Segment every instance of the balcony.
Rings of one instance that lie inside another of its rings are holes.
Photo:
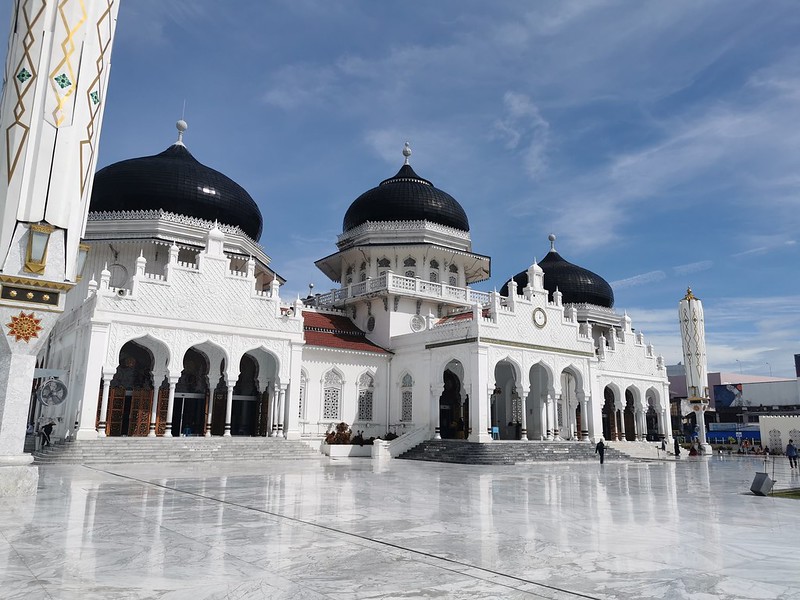
[[[352,284],[346,287],[315,296],[314,305],[322,307],[340,307],[366,296],[374,296],[386,294],[397,294],[415,298],[440,301],[445,303],[466,306],[471,306],[477,303],[483,305],[489,302],[490,294],[466,288],[450,286],[445,284],[396,275],[390,271],[376,278]]]

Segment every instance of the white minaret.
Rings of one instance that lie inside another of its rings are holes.
[[[689,287],[685,297],[679,302],[679,318],[689,403],[695,413],[698,429],[698,441],[709,453],[711,449],[707,443],[704,413],[709,404],[707,365],[703,308],[700,300],[696,298]]]
[[[31,457],[23,453],[26,426],[36,355],[64,307],[64,296],[80,277],[80,268],[88,247],[81,245],[95,168],[109,76],[111,50],[120,0],[15,0],[0,107],[0,325],[3,333],[0,337],[0,495],[35,493],[39,473],[30,465]]]

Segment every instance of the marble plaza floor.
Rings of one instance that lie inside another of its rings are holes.
[[[396,460],[378,464],[368,460],[211,464],[117,465],[103,467],[41,466],[38,497],[25,499],[0,499],[0,599],[48,599],[467,598],[648,598],[705,600],[715,598],[800,598],[800,501],[748,494],[755,471],[764,467],[757,458],[715,458],[675,462],[533,465],[493,467],[448,465]],[[775,466],[776,488],[800,487],[800,476],[779,459]]]

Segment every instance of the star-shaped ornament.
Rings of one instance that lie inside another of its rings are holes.
[[[40,325],[41,319],[35,317],[33,312],[27,314],[20,312],[19,316],[11,316],[11,322],[6,324],[9,329],[7,336],[14,337],[17,342],[22,340],[27,343],[33,338],[38,338],[38,333],[43,329]]]

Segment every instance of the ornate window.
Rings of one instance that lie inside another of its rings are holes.
[[[412,278],[416,276],[416,261],[413,257],[409,257],[404,260],[403,265],[405,269],[404,272],[404,276]]]
[[[323,379],[323,419],[328,420],[338,420],[340,417],[340,410],[343,380],[340,375],[335,371],[331,370],[326,373]]]
[[[299,407],[298,416],[301,421],[304,417],[305,409],[305,403],[307,384],[307,376],[305,372],[301,370],[301,375],[299,393]]]
[[[430,262],[430,268],[433,269],[439,269],[439,264],[437,260],[436,259],[432,259]]]
[[[410,374],[403,375],[401,382],[401,413],[400,420],[404,422],[408,421],[412,421],[413,411],[413,380]]]
[[[383,257],[377,261],[378,271],[378,276],[382,276],[386,274],[386,272],[391,266],[391,261],[387,258]]]
[[[360,266],[360,274],[359,279],[361,282],[366,281],[367,277],[367,265],[366,261],[363,261]]]
[[[449,264],[449,285],[454,287],[458,285],[458,266],[454,264]]]
[[[364,373],[359,379],[358,385],[359,389],[358,396],[358,412],[357,421],[370,421],[373,417],[373,405],[374,377],[369,373]]]

